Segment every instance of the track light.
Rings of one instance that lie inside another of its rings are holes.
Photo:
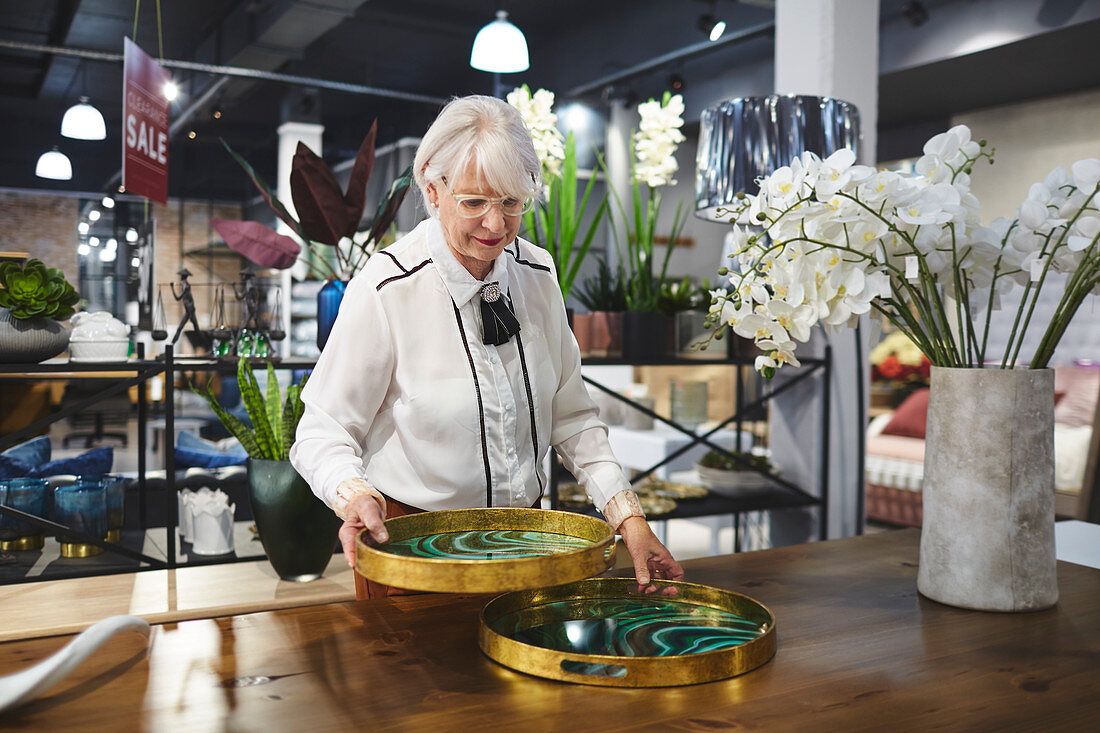
[[[698,23],[699,29],[713,42],[718,40],[724,33],[726,26],[725,21],[719,20],[716,16],[711,13],[707,13],[700,16]]]

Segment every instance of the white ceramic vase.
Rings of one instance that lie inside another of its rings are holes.
[[[960,369],[933,367],[926,437],[923,493],[923,522],[917,590],[931,600],[968,609],[1012,612],[1041,610],[1056,604],[1058,597],[1054,535],[1053,370]]]

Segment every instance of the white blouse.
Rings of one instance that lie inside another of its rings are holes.
[[[437,219],[427,219],[406,236],[374,256],[350,282],[328,341],[302,394],[305,407],[289,457],[295,467],[325,503],[333,507],[339,483],[359,476],[392,499],[426,510],[497,506],[528,507],[536,503],[547,487],[543,460],[552,444],[598,508],[609,514],[630,515],[637,502],[608,442],[607,431],[581,379],[579,350],[571,332],[550,254],[520,238],[505,248],[484,282],[474,278],[453,256]],[[494,280],[511,301],[522,330],[501,346],[483,344],[480,317],[480,289]]]

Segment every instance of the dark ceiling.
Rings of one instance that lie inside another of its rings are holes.
[[[538,2],[504,2],[494,0],[162,0],[163,58],[251,68],[412,93],[438,99],[469,93],[491,93],[492,77],[467,65],[473,36],[503,6],[528,37],[531,71],[502,79],[507,88],[521,81],[563,92],[703,41],[695,21],[711,4],[700,0],[558,0]],[[122,64],[0,46],[0,134],[7,143],[0,148],[0,187],[109,191],[120,166]],[[288,115],[317,119],[325,125],[325,158],[334,161],[352,156],[372,119],[379,119],[379,144],[422,134],[439,104],[236,78],[223,85],[174,136],[170,151],[170,196],[247,200],[254,191],[217,141],[223,137],[268,176],[274,175],[276,128]],[[1072,28],[1072,37],[1053,33],[991,51],[883,76],[880,108],[882,127],[898,129],[938,121],[954,111],[1100,84],[1100,65],[1092,61],[1100,26],[1090,22]],[[5,0],[0,3],[0,40],[120,54],[123,37],[134,33],[134,0]],[[699,67],[728,70],[773,55],[772,37],[766,30],[749,40],[594,91],[592,97],[659,94],[673,72],[689,77]],[[62,138],[58,131],[62,113],[81,95],[88,95],[107,118],[108,140],[90,143]],[[775,17],[766,0],[719,1],[716,8],[731,30],[766,27]],[[47,184],[32,174],[37,155],[57,144],[73,160],[74,180]],[[172,108],[176,120],[220,78],[207,73],[171,69],[186,93]],[[155,2],[141,3],[135,40],[151,55],[160,56]],[[882,0],[882,22],[898,19],[904,0]],[[1062,72],[1035,62],[1036,58],[1055,60]],[[924,0],[931,12],[948,0]]]

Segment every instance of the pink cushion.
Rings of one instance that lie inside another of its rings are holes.
[[[892,435],[867,436],[866,447],[866,453],[870,455],[919,463],[923,462],[925,442],[921,439]]]
[[[882,434],[908,437],[921,439],[925,438],[927,418],[927,412],[930,389],[922,388],[915,391],[907,397],[895,411],[893,418],[883,429]]]
[[[1056,385],[1056,394],[1062,386],[1065,394],[1056,404],[1054,412],[1054,422],[1077,427],[1093,425],[1097,401],[1100,396],[1100,369],[1071,367],[1056,369],[1055,377]]]

